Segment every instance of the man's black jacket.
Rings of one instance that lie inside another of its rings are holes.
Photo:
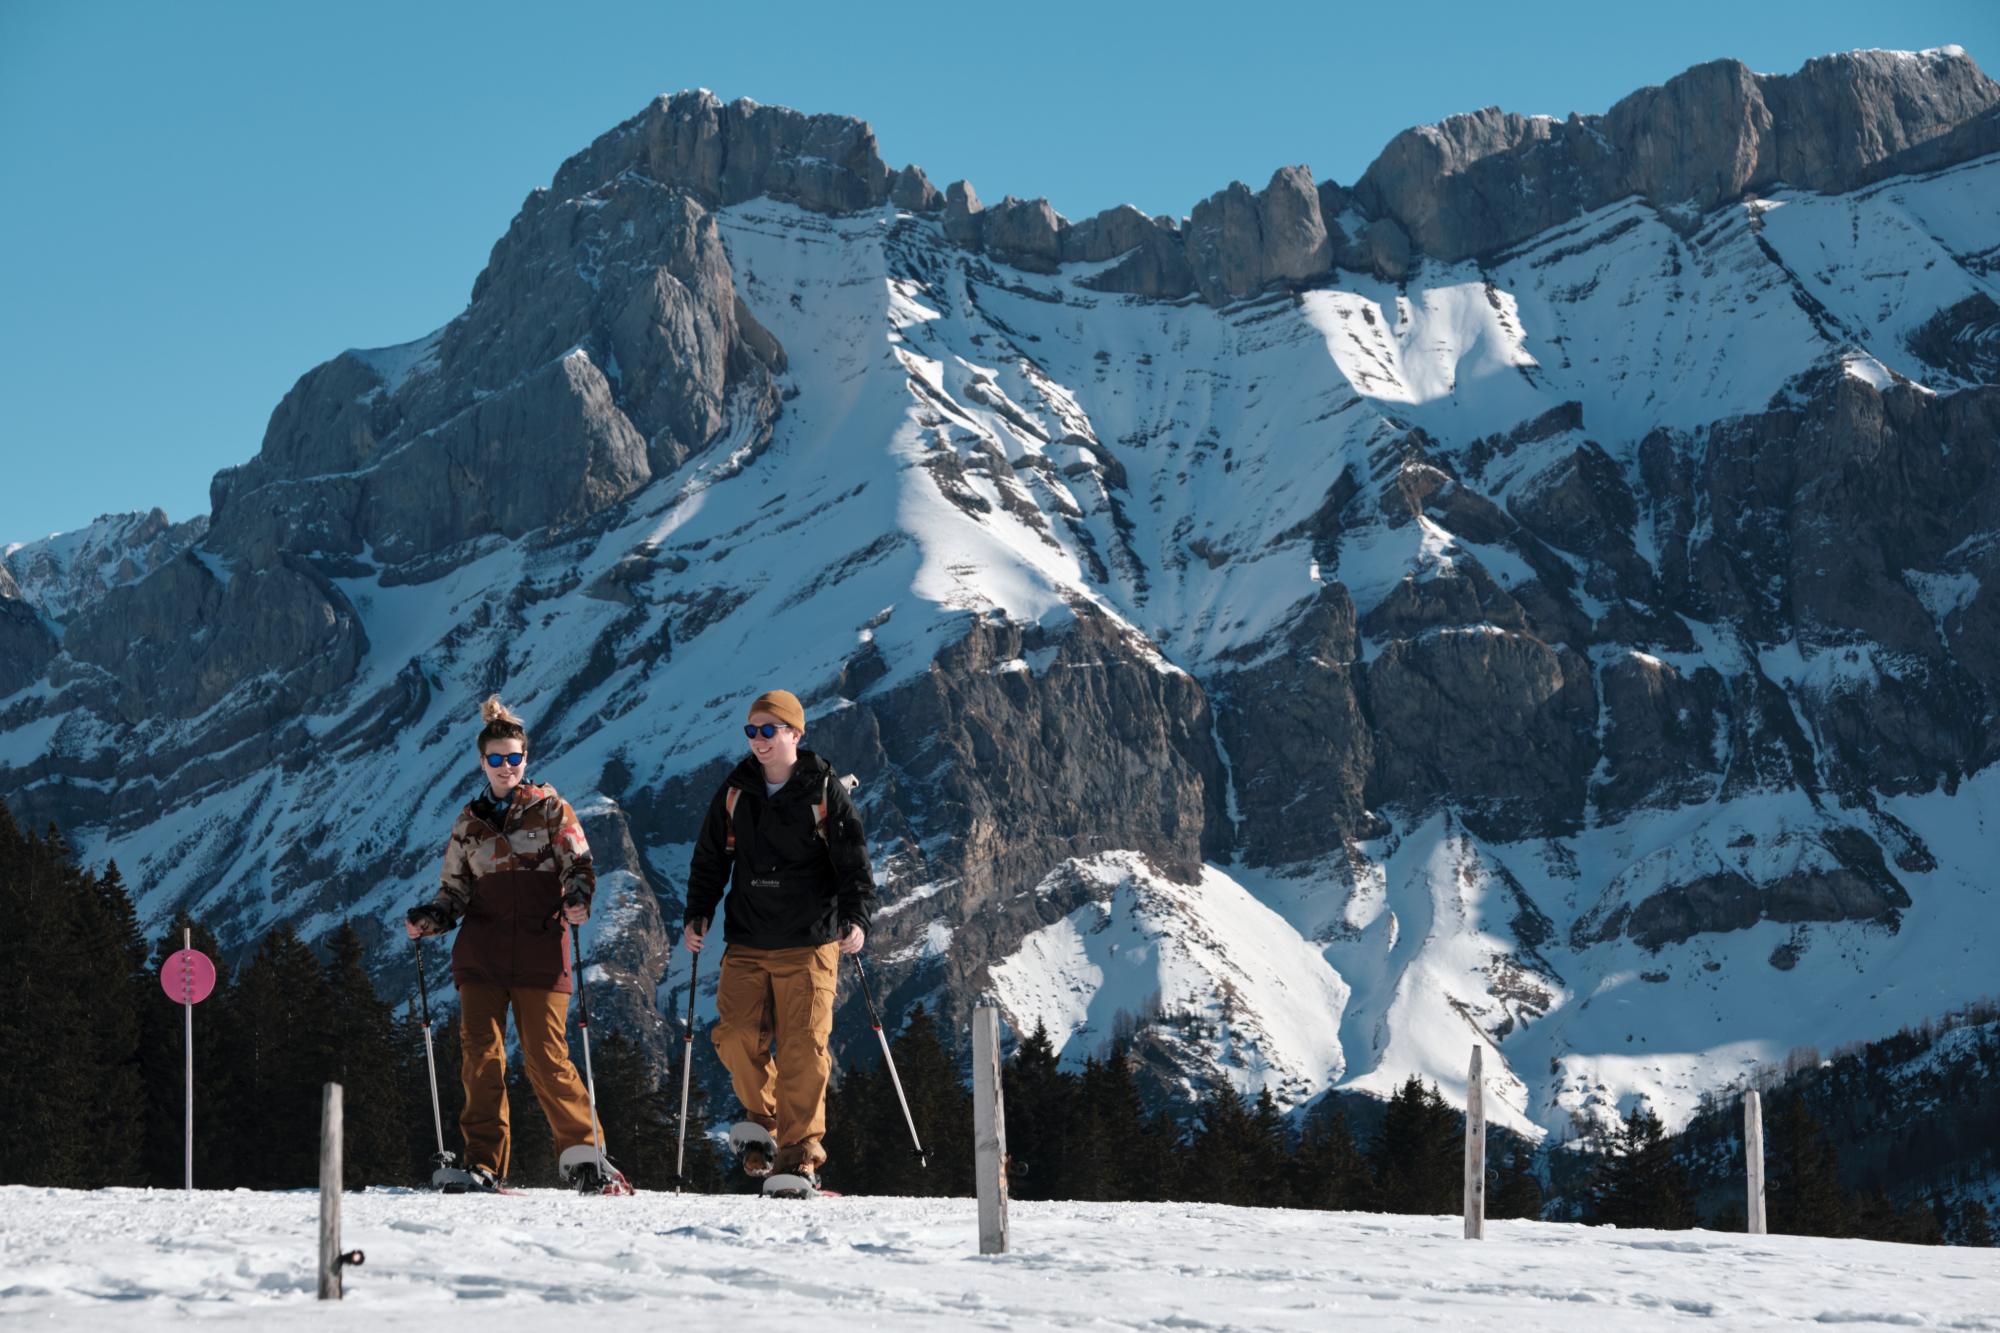
[[[846,789],[822,758],[802,747],[793,776],[774,796],[767,797],[762,768],[753,756],[744,758],[712,799],[691,858],[684,923],[710,920],[719,901],[724,903],[724,939],[748,948],[772,949],[822,945],[838,940],[850,925],[869,929],[874,901],[874,887],[861,821]],[[740,791],[734,816],[735,853],[727,851],[727,792],[733,787]],[[813,806],[823,797],[828,804],[824,843],[816,832]]]

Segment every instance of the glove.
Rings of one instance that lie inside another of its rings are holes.
[[[573,909],[582,908],[587,918],[591,900],[589,895],[578,889],[572,889],[561,895],[559,917]]]
[[[439,909],[429,905],[424,905],[410,909],[405,919],[417,927],[421,934],[427,936],[442,934],[448,929],[449,924],[444,915]]]

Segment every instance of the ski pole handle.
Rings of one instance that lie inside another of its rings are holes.
[[[432,1020],[429,1007],[423,945],[423,937],[421,933],[413,942],[415,948],[422,1006],[423,1020],[428,1033]]]
[[[580,928],[572,923],[569,927],[572,947],[572,960],[571,965],[574,991],[577,997],[579,1009],[579,1026],[587,1032],[590,1025],[588,1014],[587,994],[582,973],[580,939]]]

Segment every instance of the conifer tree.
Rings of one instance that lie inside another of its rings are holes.
[[[1069,1182],[1064,1196],[1079,1200],[1120,1201],[1150,1197],[1165,1190],[1170,1198],[1179,1152],[1167,1148],[1161,1125],[1147,1121],[1137,1083],[1135,1070],[1124,1045],[1116,1042],[1106,1060],[1087,1059],[1079,1082],[1077,1107],[1069,1122],[1078,1128],[1066,1145]]]
[[[1144,1120],[1132,1160],[1126,1164],[1116,1192],[1136,1201],[1162,1202],[1185,1197],[1186,1136],[1181,1126],[1165,1108],[1159,1108]]]
[[[1685,1229],[1694,1225],[1690,1185],[1684,1165],[1674,1156],[1660,1120],[1644,1105],[1634,1105],[1617,1130],[1601,1135],[1597,1167],[1590,1187],[1591,1221],[1626,1228]]]
[[[331,1041],[332,995],[322,966],[289,925],[281,925],[267,934],[237,983],[235,1020],[239,1042],[235,1103],[230,1111],[243,1156],[241,1182],[259,1188],[303,1188],[317,1183],[322,1084],[330,1080],[335,1061]]]
[[[379,997],[364,965],[365,950],[351,920],[342,924],[331,938],[326,980],[331,999],[328,1024],[332,1059],[326,1079],[343,1085],[343,1174],[346,1188],[408,1183],[412,1176],[406,1145],[408,1131],[397,1026],[392,1008]]]
[[[885,1144],[874,1141],[878,1126],[890,1123],[878,1103],[885,1094],[892,1100],[886,1115],[898,1116],[885,1072],[878,1061],[876,1067],[864,1068],[852,1062],[831,1079],[827,1095],[826,1130],[822,1143],[828,1162],[827,1184],[847,1194],[875,1194],[884,1192],[877,1176],[886,1157],[899,1151],[904,1140],[896,1139]],[[704,1121],[691,1114],[690,1134]]]
[[[1462,1205],[1462,1125],[1460,1116],[1445,1103],[1434,1085],[1426,1086],[1413,1074],[1390,1100],[1370,1160],[1384,1211],[1435,1214],[1457,1212]]]
[[[1035,1031],[1020,1041],[1003,1070],[1003,1090],[1008,1152],[1013,1168],[1009,1184],[1011,1196],[1024,1199],[1049,1199],[1067,1197],[1068,1173],[1065,1160],[1071,1110],[1077,1096],[1075,1076],[1063,1072],[1045,1023],[1038,1021]]]
[[[1995,1242],[1994,1232],[1988,1208],[1982,1200],[1967,1198],[1959,1208],[1952,1242],[1958,1245],[1972,1247],[1993,1247]]]
[[[0,1067],[34,1074],[16,1080],[0,1103],[0,1182],[71,1186],[93,1175],[94,1138],[86,1118],[97,1080],[89,1059],[76,1059],[76,1053],[93,1051],[90,983],[95,980],[90,952],[95,891],[78,867],[61,833],[52,825],[42,837],[29,833],[21,838],[15,872],[6,879],[6,930],[0,930],[0,975],[7,975],[14,990],[0,1016]]]
[[[639,1188],[662,1190],[671,1188],[675,1167],[676,1140],[674,1120],[678,1111],[676,1083],[671,1104],[663,1095],[664,1087],[650,1075],[642,1049],[622,1032],[610,1031],[594,1050],[598,1115],[605,1146],[615,1165]]]
[[[84,1045],[71,1051],[71,1058],[85,1061],[91,1087],[85,1104],[75,1109],[87,1140],[88,1170],[75,1184],[86,1187],[143,1184],[145,1094],[140,1050],[142,1005],[147,1004],[146,944],[115,861],[99,876],[84,876],[81,896],[75,907],[74,983],[91,998]]]
[[[1840,1181],[1837,1153],[1800,1097],[1785,1098],[1771,1120],[1766,1146],[1770,1161],[1767,1208],[1770,1231],[1785,1234],[1827,1236],[1844,1236],[1852,1233],[1851,1206]]]
[[[1334,1098],[1328,1097],[1307,1114],[1297,1151],[1293,1190],[1296,1205],[1307,1208],[1351,1211],[1369,1208],[1373,1201],[1374,1186],[1369,1167],[1352,1133],[1344,1113]]]
[[[1489,1190],[1487,1215],[1494,1219],[1540,1219],[1545,1198],[1540,1181],[1535,1172],[1533,1151],[1524,1145],[1515,1145],[1499,1168]]]
[[[1181,1195],[1190,1201],[1232,1204],[1247,1203],[1252,1188],[1248,1178],[1257,1168],[1258,1148],[1251,1112],[1239,1093],[1225,1081],[1219,1081],[1198,1102],[1198,1117],[1189,1141]]]
[[[921,1003],[913,1006],[902,1032],[890,1044],[917,1131],[929,1153],[929,1169],[921,1168],[910,1150],[903,1148],[910,1135],[894,1095],[875,1099],[872,1132],[877,1150],[873,1182],[879,1192],[901,1195],[970,1195],[973,1191],[970,1090],[944,1048],[934,1020]]]

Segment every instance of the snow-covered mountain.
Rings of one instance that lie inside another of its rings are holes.
[[[1482,112],[1401,135],[1351,190],[1287,167],[1259,193],[1235,184],[1175,220],[1119,209],[1072,225],[1042,201],[993,205],[883,164],[865,124],[692,94],[663,98],[574,158],[524,204],[457,320],[405,346],[346,353],[300,379],[250,462],[216,477],[207,529],[140,574],[0,603],[0,792],[26,818],[61,820],[91,857],[116,856],[154,921],[184,905],[240,946],[281,920],[314,937],[353,913],[372,921],[385,981],[406,986],[399,910],[428,893],[449,818],[471,789],[476,699],[497,688],[531,721],[536,771],[579,804],[606,872],[593,945],[627,1024],[654,1035],[694,823],[737,748],[737,714],[758,688],[785,683],[808,700],[810,743],[859,775],[884,892],[874,943],[898,1007],[999,1001],[1018,1030],[1044,1021],[1074,1059],[1130,1036],[1165,1089],[1225,1078],[1296,1106],[1332,1087],[1384,1092],[1414,1072],[1461,1097],[1469,1048],[1485,1046],[1498,1121],[1557,1132],[1645,1097],[1671,1122],[1757,1061],[1887,1033],[1987,992],[2000,920],[1984,870],[2000,799],[2000,471],[2000,91],[1957,49],[1828,57],[1780,79],[1722,61],[1567,123]]]

